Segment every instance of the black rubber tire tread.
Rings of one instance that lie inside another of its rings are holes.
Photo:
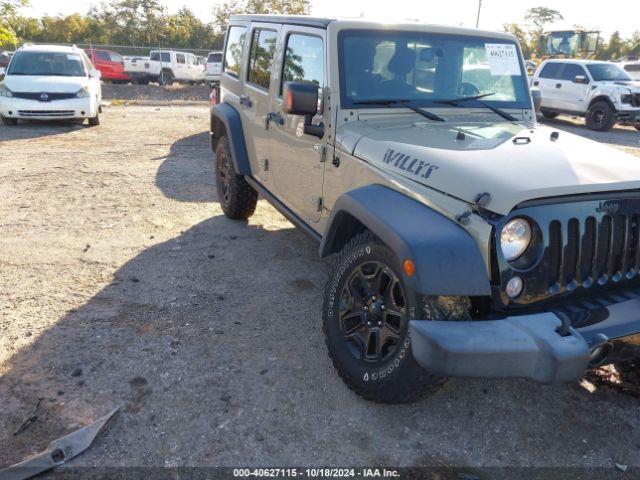
[[[335,316],[330,317],[328,313],[328,304],[331,293],[332,284],[343,263],[354,251],[367,245],[376,245],[386,250],[390,261],[396,260],[395,254],[375,236],[370,231],[364,231],[354,237],[342,248],[330,269],[326,285],[323,303],[323,331],[327,348],[334,367],[339,375],[348,387],[357,394],[367,400],[379,403],[393,404],[412,403],[423,399],[439,390],[446,383],[447,378],[427,371],[418,364],[410,352],[406,355],[392,375],[387,376],[383,382],[371,383],[369,387],[364,387],[361,381],[348,372],[337,357],[329,335],[327,329],[328,322],[335,321]],[[423,298],[417,301],[422,302]],[[422,309],[426,308],[423,304]]]
[[[607,131],[611,129],[616,122],[615,113],[613,109],[609,103],[605,101],[597,101],[592,104],[587,112],[586,117],[586,124],[588,129],[596,131]],[[592,115],[592,111],[597,109],[601,109],[606,113],[606,118],[603,124],[599,125],[593,121]]]
[[[18,119],[1,116],[2,123],[6,126],[16,126],[18,122]]]
[[[243,176],[233,172],[230,184],[230,193],[228,203],[224,199],[222,193],[219,188],[219,183],[215,182],[218,190],[218,199],[225,214],[228,218],[239,220],[247,219],[253,215],[256,208],[258,197],[258,192],[249,185]],[[233,159],[228,138],[223,135],[218,142],[216,150],[215,171],[217,176],[220,166],[218,159],[225,154],[229,160]]]
[[[96,116],[88,119],[88,122],[90,126],[96,126],[100,125],[100,119],[99,114],[96,114]]]

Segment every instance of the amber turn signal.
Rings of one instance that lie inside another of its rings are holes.
[[[408,259],[407,259],[403,261],[403,266],[404,272],[405,274],[410,277],[414,275],[415,271],[415,264],[412,260]]]

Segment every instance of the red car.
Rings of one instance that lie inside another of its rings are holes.
[[[117,53],[111,51],[99,49],[86,49],[85,51],[94,65],[101,73],[101,79],[114,82],[128,82],[132,79],[124,72],[124,60],[122,56]]]

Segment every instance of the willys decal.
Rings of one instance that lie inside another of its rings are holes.
[[[388,164],[407,172],[425,179],[429,178],[435,170],[437,170],[439,167],[402,153],[394,151],[393,149],[388,149],[383,158],[384,163]]]

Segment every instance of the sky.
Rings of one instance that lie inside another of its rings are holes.
[[[607,37],[613,30],[619,30],[624,37],[630,36],[634,30],[640,30],[640,0],[607,0],[601,8],[598,3],[584,0],[483,0],[480,18],[480,28],[499,31],[504,23],[524,23],[524,14],[529,7],[546,6],[559,10],[563,15],[565,20],[553,28],[572,27],[577,24],[591,29],[599,29]],[[401,21],[409,19],[430,23],[471,27],[475,27],[478,4],[478,0],[320,0],[311,0],[313,15],[321,16],[358,17]],[[43,14],[55,15],[59,14],[86,13],[90,5],[99,3],[99,0],[30,0],[31,7],[23,10],[24,14],[39,16]],[[198,17],[205,21],[211,21],[213,6],[219,1],[183,0],[163,0],[169,11],[174,12],[185,5],[194,11]]]

